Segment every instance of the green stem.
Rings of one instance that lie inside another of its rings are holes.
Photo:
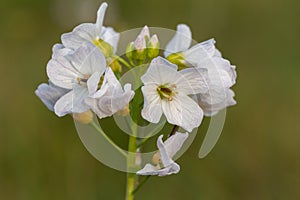
[[[93,121],[89,124],[95,128],[95,130],[97,130],[109,143],[123,155],[127,157],[127,155],[123,149],[122,149],[111,140],[103,131],[95,122],[96,121]]]
[[[117,56],[118,55],[113,55],[113,59],[114,57],[116,59],[128,68],[131,69],[132,67],[128,62],[121,57]]]

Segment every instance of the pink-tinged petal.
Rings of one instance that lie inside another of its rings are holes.
[[[192,39],[192,36],[190,28],[186,25],[184,24],[180,24],[177,26],[177,30],[174,36],[167,45],[164,53],[165,57],[173,53],[181,52],[186,50],[190,47]]]
[[[165,101],[167,100],[162,101],[162,110],[166,117],[168,122],[171,124],[177,125],[183,128],[189,132],[191,132],[193,128],[194,128],[198,127],[201,123],[203,116],[203,112],[202,110],[196,102],[189,97],[185,95],[179,94],[177,94],[172,101]]]
[[[158,123],[162,115],[161,100],[156,90],[156,86],[154,85],[147,85],[142,87],[142,91],[144,96],[144,106],[142,110],[142,117],[146,120],[152,123]]]

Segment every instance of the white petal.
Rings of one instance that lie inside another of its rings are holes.
[[[215,44],[215,40],[213,39],[211,39],[204,42],[200,43],[196,45],[184,52],[183,53],[184,59],[190,64],[194,66],[199,66],[200,63],[206,61],[206,60],[211,58],[215,53],[216,50],[214,44]]]
[[[117,50],[117,49],[120,36],[120,33],[116,32],[113,28],[109,27],[102,27],[102,30],[101,37],[104,41],[108,43],[113,47],[114,51],[115,54]]]
[[[75,86],[73,90],[72,90],[68,93],[59,99],[56,103],[54,107],[55,113],[60,117],[73,112],[74,113],[80,113],[84,112],[89,109],[85,103],[84,104],[84,100],[88,95],[88,91],[86,88],[79,86]]]
[[[97,15],[96,26],[99,31],[101,31],[101,29],[103,25],[103,21],[106,10],[108,6],[106,2],[105,2],[101,4],[97,12]]]
[[[47,74],[51,82],[60,87],[68,89],[72,89],[74,84],[74,80],[76,80],[76,78],[80,76],[80,74],[65,57],[59,56],[55,58],[53,58],[48,62],[47,67]]]
[[[98,85],[100,81],[101,74],[99,72],[95,72],[88,80],[87,82],[88,92],[89,90],[89,95],[91,95],[95,93],[98,87]]]
[[[207,69],[199,68],[187,68],[180,71],[178,72],[183,75],[180,79],[176,80],[175,84],[176,84],[178,91],[188,95],[189,94],[193,94],[204,93],[208,91],[209,80],[208,77],[208,71]]]
[[[162,101],[162,108],[168,122],[171,124],[177,125],[183,128],[189,132],[191,132],[193,128],[195,128],[199,126],[202,120],[203,116],[203,112],[196,102],[189,97],[185,95],[177,94],[172,101]]]
[[[70,48],[75,50],[80,47],[83,43],[88,42],[86,41],[92,42],[95,40],[100,33],[98,31],[95,25],[96,24],[88,23],[83,23],[85,24],[81,24],[74,28],[72,32],[63,34],[61,37],[62,42],[63,44],[66,48]]]
[[[143,118],[152,123],[158,123],[162,115],[161,100],[156,90],[157,86],[153,85],[147,85],[142,87],[142,90],[144,98],[144,106],[141,113]]]
[[[95,46],[91,43],[87,42],[85,43],[84,43],[76,50],[74,54],[66,56],[68,57],[68,58],[72,63],[75,68],[80,72],[85,75],[91,75],[95,72],[99,72],[102,76],[106,68],[106,61],[104,56],[100,50]]]
[[[174,161],[172,159],[168,154],[167,149],[166,151],[165,145],[162,140],[163,136],[164,135],[160,135],[158,138],[157,142],[157,146],[159,150],[161,158],[162,163],[164,167],[171,165]]]
[[[167,45],[164,54],[166,58],[169,54],[170,54],[179,52],[187,50],[190,47],[192,39],[192,35],[190,29],[187,25],[183,24],[179,24],[177,27],[177,30],[175,35],[174,36]]]
[[[54,106],[58,99],[60,98],[68,92],[69,92],[69,90],[59,87],[49,82],[49,85],[45,83],[39,85],[35,93],[42,101],[45,104],[49,110],[54,111]]]
[[[161,57],[156,57],[158,58],[153,59],[147,71],[141,78],[142,82],[145,84],[160,84],[173,83],[175,79],[176,80],[180,78],[180,76],[177,71],[177,66],[171,63],[165,59]]]
[[[173,158],[177,152],[181,149],[185,141],[188,137],[188,133],[187,132],[185,133],[176,132],[176,133],[167,139],[164,143],[165,148],[167,153],[169,156],[169,157]]]
[[[157,167],[150,164],[146,164],[144,168],[140,170],[135,174],[140,175],[156,175],[158,174],[157,170],[158,171]]]
[[[85,100],[86,104],[97,114],[100,119],[106,117],[113,115],[115,113],[120,110],[124,109],[132,99],[134,95],[134,91],[131,90],[131,85],[127,83],[124,87],[124,92],[120,84],[110,68],[109,67],[106,71],[105,75],[105,79],[102,86],[100,90],[95,93],[96,94],[90,97]]]

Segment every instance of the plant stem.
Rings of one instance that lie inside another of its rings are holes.
[[[116,59],[128,68],[131,69],[132,68],[130,64],[125,60],[123,58],[116,55],[115,55],[112,57]]]
[[[103,131],[93,120],[90,124],[92,126],[108,141],[111,145],[123,155],[127,157],[127,155],[123,149],[122,149],[111,140]]]
[[[136,137],[134,136],[130,136],[129,143],[129,147],[128,149],[132,154],[128,156],[127,165],[128,170],[133,167],[135,166],[135,153],[132,152],[136,152]],[[127,187],[126,196],[126,200],[134,200],[134,196],[133,192],[135,185],[135,181],[136,175],[133,173],[129,173],[128,171],[127,176]]]

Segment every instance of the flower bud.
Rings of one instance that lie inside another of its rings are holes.
[[[93,114],[91,110],[88,110],[82,113],[73,113],[73,119],[83,124],[88,124],[92,122],[93,120]]]
[[[189,67],[186,64],[186,63],[184,59],[184,55],[183,57],[182,53],[172,53],[174,54],[170,54],[167,58],[167,60],[171,62],[172,63],[177,65],[179,70]]]
[[[152,59],[158,56],[159,52],[159,50],[160,44],[157,36],[156,34],[152,36],[149,41],[147,45],[148,51],[147,49],[148,57],[148,58]]]

